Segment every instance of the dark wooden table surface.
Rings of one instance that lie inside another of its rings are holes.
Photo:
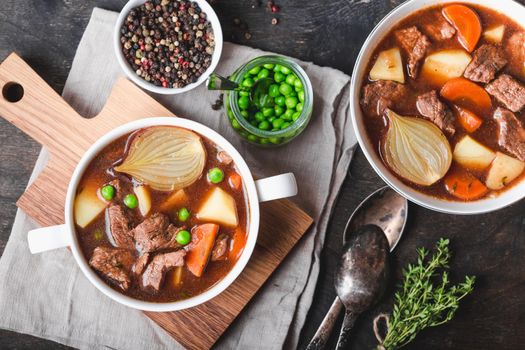
[[[474,294],[462,303],[456,318],[447,325],[425,331],[406,349],[523,349],[525,344],[525,200],[513,206],[490,214],[465,217],[441,214],[411,205],[409,214],[410,220],[403,238],[394,254],[395,280],[399,283],[400,267],[415,257],[415,248],[420,246],[431,247],[439,237],[450,237],[454,256],[452,264],[453,278],[473,273],[479,277]],[[402,0],[373,0],[363,1],[341,0],[278,0],[281,10],[276,16],[279,20],[279,25],[271,26],[272,15],[254,0],[237,1],[217,0],[212,3],[220,18],[226,40],[292,56],[326,66],[331,66],[351,75],[354,62],[361,45],[375,24]],[[18,51],[58,93],[62,90],[78,43],[94,6],[119,11],[125,0],[4,0],[0,9],[0,59],[4,58],[12,51]],[[367,194],[383,185],[358,149],[341,192],[328,229],[327,240],[322,253],[321,272],[314,300],[301,336],[300,345],[302,349],[314,333],[335,296],[333,288],[333,270],[341,248],[342,232],[347,219],[355,207]],[[5,121],[0,118],[0,255],[9,237],[16,209],[15,202],[24,189],[39,151],[39,145]],[[351,349],[372,349],[375,343],[370,321],[379,312],[388,310],[394,286],[392,286],[383,303],[361,317],[356,326]],[[52,342],[0,329],[0,349],[68,348]],[[240,18],[248,27],[234,25],[234,18]],[[245,34],[246,30],[251,33],[250,39]]]

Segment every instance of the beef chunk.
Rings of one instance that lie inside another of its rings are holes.
[[[122,201],[123,199],[123,192],[124,194],[123,186],[121,180],[117,178],[109,182],[108,185],[110,185],[114,187],[115,189],[115,195],[114,200],[117,200]]]
[[[500,107],[494,113],[494,118],[498,124],[498,141],[499,145],[522,161],[525,161],[525,130],[521,122],[512,112]]]
[[[130,221],[126,214],[124,210],[120,205],[116,204],[111,204],[106,212],[106,222],[109,222],[110,231],[115,245],[118,247],[129,249],[133,249],[135,248],[132,236],[129,232],[130,228]]]
[[[184,265],[184,258],[186,254],[186,251],[181,249],[173,252],[162,254],[156,255],[149,264],[146,269],[142,276],[142,286],[147,289],[151,289],[158,291],[160,288],[164,279],[166,272],[172,268]]]
[[[508,58],[509,58],[510,66],[518,67],[519,71],[515,73],[521,73],[521,70],[525,61],[525,31],[515,33],[509,38],[505,47]]]
[[[440,41],[452,38],[456,32],[455,28],[451,25],[449,23],[443,16],[440,12],[436,11],[433,15],[431,20],[427,22],[427,23],[423,25],[424,30],[430,37],[436,41]]]
[[[503,74],[486,86],[485,89],[492,95],[502,103],[509,109],[514,112],[520,111],[525,105],[525,87],[512,77],[506,74]]]
[[[403,85],[396,82],[381,80],[368,84],[364,87],[363,94],[361,101],[361,105],[367,114],[375,116],[379,116],[383,114],[386,108],[393,108],[396,102],[406,95],[406,87]]]
[[[416,26],[413,26],[408,28],[395,31],[395,37],[399,44],[408,54],[408,75],[414,79],[417,78],[420,62],[425,57],[428,50],[431,45],[431,43],[427,37],[418,30]]]
[[[439,100],[437,93],[435,90],[429,92],[421,95],[417,99],[416,106],[421,115],[422,115],[431,121],[439,127],[443,131],[452,136],[455,132],[454,117],[448,106]]]
[[[223,234],[216,239],[211,255],[211,260],[214,261],[220,260],[224,258],[226,253],[228,249],[228,236]]]
[[[140,224],[135,227],[131,232],[136,242],[138,249],[143,253],[150,252],[161,249],[174,248],[179,248],[180,246],[175,239],[176,235],[180,229],[170,224],[167,215],[156,213],[146,219]]]
[[[139,257],[133,266],[132,270],[136,276],[140,276],[144,271],[145,268],[149,261],[150,255],[150,253],[145,253]]]
[[[129,250],[123,249],[104,247],[100,246],[95,249],[89,263],[93,268],[99,272],[105,277],[119,286],[122,290],[126,291],[130,286],[131,281],[129,274],[133,263],[135,259],[133,255]]]
[[[501,49],[494,45],[484,44],[477,49],[473,54],[473,58],[465,70],[464,77],[476,82],[487,83],[493,80],[497,72],[507,64],[507,61]]]

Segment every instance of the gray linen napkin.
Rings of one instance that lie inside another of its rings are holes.
[[[202,86],[186,94],[174,96],[154,96],[175,113],[203,123],[218,131],[236,146],[256,174],[267,176],[289,171],[294,172],[298,180],[299,195],[293,200],[314,218],[315,224],[241,314],[217,344],[218,348],[295,348],[300,331],[311,303],[319,271],[319,258],[328,220],[336,197],[347,171],[356,141],[349,117],[348,102],[349,76],[335,70],[300,61],[312,82],[315,94],[313,119],[306,131],[289,145],[271,150],[261,149],[245,143],[231,130],[224,112],[213,111],[210,106],[219,94],[208,91]],[[161,329],[138,311],[122,306],[99,293],[82,275],[69,251],[62,249],[36,255],[30,255],[26,241],[26,232],[36,226],[23,212],[18,211],[10,238],[0,261],[0,327],[49,339],[79,348],[152,349],[177,348],[181,347]],[[64,98],[83,115],[93,116],[102,108],[117,77],[123,75],[114,56],[111,38],[117,14],[99,9],[95,9],[78,48],[63,94]],[[250,48],[226,43],[217,72],[226,76],[244,62],[265,52]],[[41,171],[48,158],[47,151],[43,150],[36,164],[32,178]]]

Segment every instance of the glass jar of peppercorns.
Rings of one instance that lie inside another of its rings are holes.
[[[284,144],[295,138],[305,129],[311,118],[313,107],[313,93],[311,83],[305,72],[297,63],[286,57],[274,55],[259,56],[239,67],[229,78],[240,85],[242,89],[238,91],[231,91],[225,92],[225,108],[231,125],[238,134],[250,143],[270,147]],[[267,79],[263,93],[264,105],[253,101],[253,94],[249,90],[262,79]]]

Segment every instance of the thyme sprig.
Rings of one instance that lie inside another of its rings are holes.
[[[472,292],[475,280],[475,276],[466,276],[465,281],[456,285],[450,285],[448,270],[451,254],[449,248],[449,240],[441,238],[436,245],[436,252],[428,259],[429,252],[423,248],[417,249],[418,257],[416,264],[409,264],[403,271],[403,283],[400,290],[395,294],[393,311],[391,317],[385,317],[387,321],[387,334],[382,340],[377,331],[377,324],[375,324],[376,335],[380,341],[379,349],[391,350],[400,348],[413,341],[419,332],[426,328],[440,325],[451,320],[459,306],[459,301]],[[380,322],[377,317],[375,323]]]

